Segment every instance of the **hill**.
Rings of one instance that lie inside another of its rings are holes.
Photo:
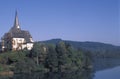
[[[91,52],[94,57],[113,57],[118,58],[119,57],[120,59],[120,46],[116,46],[114,45],[108,44],[97,42],[83,42],[73,41],[58,39],[50,39],[52,40],[40,41],[41,42],[48,44],[56,44],[60,42],[61,41],[63,41],[70,44],[71,45],[75,48],[85,51],[87,51]]]

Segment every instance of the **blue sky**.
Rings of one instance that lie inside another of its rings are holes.
[[[15,11],[17,8],[19,20],[21,28],[25,30],[29,30],[34,40],[47,40],[55,38],[60,38],[65,40],[82,41],[90,41],[99,42],[108,43],[116,45],[120,45],[120,19],[119,14],[120,8],[118,0],[0,0],[0,28],[1,26],[0,33],[0,37],[2,37],[6,31],[7,33],[12,26],[13,26],[15,14]]]

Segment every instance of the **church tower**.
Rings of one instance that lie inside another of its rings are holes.
[[[14,26],[13,27],[17,29],[21,29],[20,28],[18,17],[17,10],[15,14]]]
[[[10,33],[12,31],[21,30],[20,27],[19,21],[18,18],[18,14],[16,10],[15,15],[15,17],[13,27],[10,29]]]

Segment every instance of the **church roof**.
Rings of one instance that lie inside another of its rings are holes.
[[[32,37],[29,32],[30,31],[19,30],[14,31],[10,32],[11,36],[11,37],[16,38],[25,38],[26,42],[31,42],[30,38],[32,38]]]

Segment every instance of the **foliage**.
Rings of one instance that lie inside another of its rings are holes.
[[[77,50],[72,47],[70,46],[72,45],[63,42],[59,42],[55,47],[53,46],[52,45],[47,48],[49,48],[48,51],[49,51],[48,54],[46,61],[46,67],[50,69],[50,71],[60,71],[60,72],[68,70],[73,70],[82,69],[85,65],[86,67],[90,65],[90,64],[86,66],[85,63],[89,63],[90,62],[85,62],[86,59],[90,60],[89,59],[89,57],[85,57],[83,53],[81,51]]]
[[[15,64],[15,70],[14,68],[15,73],[29,73],[27,72],[32,73],[30,72],[35,71],[36,67],[35,62],[33,60],[29,58],[25,58],[24,60],[20,61]]]
[[[45,45],[40,43],[35,43],[32,50],[30,51],[30,55],[31,57],[35,57],[35,59],[38,66],[40,63],[41,62],[45,59],[46,55],[46,49],[47,49]]]
[[[34,45],[32,50],[30,51],[26,50],[16,51],[11,51],[4,53],[0,54],[0,69],[1,71],[3,69],[3,65],[5,65],[8,70],[14,71],[16,73],[30,73],[34,71],[45,71],[49,72],[47,71],[54,72],[61,72],[75,70],[80,70],[84,68],[86,68],[90,65],[91,65],[90,61],[91,61],[89,57],[91,55],[87,55],[83,54],[84,53],[74,48],[69,44],[61,41],[57,45],[53,44],[45,44],[37,42]]]
[[[49,45],[48,49],[48,53],[47,57],[45,61],[45,66],[51,70],[49,71],[57,71],[58,64],[57,53],[55,50],[55,47],[53,45]]]

